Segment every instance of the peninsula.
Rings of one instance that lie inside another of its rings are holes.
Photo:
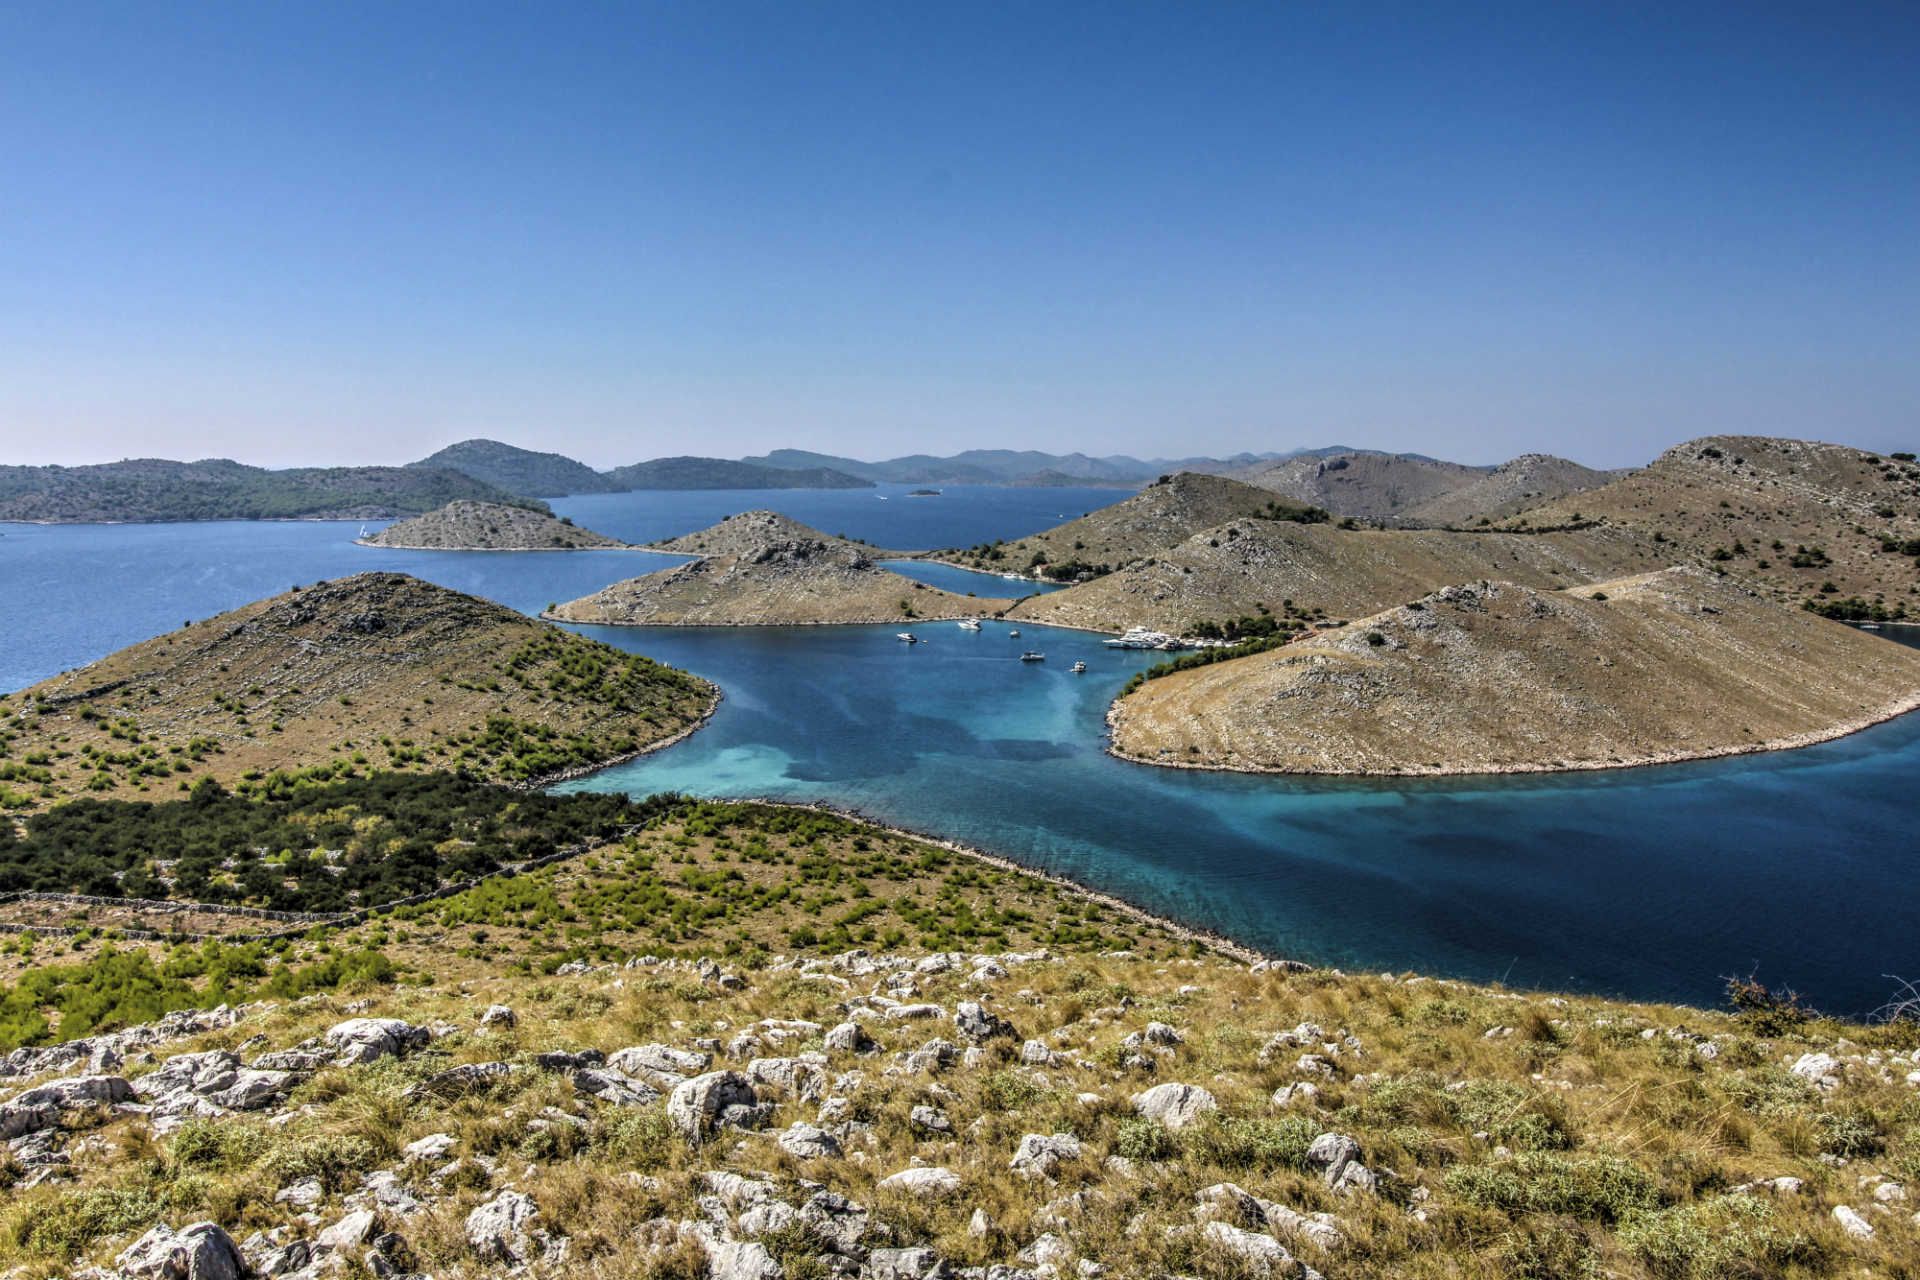
[[[360,541],[363,546],[441,550],[553,551],[627,548],[629,544],[574,525],[571,520],[520,507],[461,500],[391,526]]]
[[[701,531],[653,544],[653,549],[699,556],[690,563],[617,583],[587,597],[553,607],[545,616],[556,621],[605,625],[756,626],[872,623],[964,618],[1002,612],[1013,603],[1010,599],[979,599],[932,588],[883,567],[877,549],[824,534],[772,511],[739,514]]]
[[[0,699],[0,808],[32,809],[72,796],[167,798],[206,778],[243,790],[286,770],[318,778],[352,776],[373,769],[465,771],[478,777],[523,783],[601,765],[676,739],[704,721],[719,693],[704,680],[526,617],[504,607],[399,574],[367,573],[297,589],[184,627]]]
[[[1459,774],[1591,769],[1667,762],[1798,746],[1837,737],[1920,706],[1920,654],[1775,601],[1751,587],[1696,567],[1679,567],[1562,591],[1491,581],[1448,587],[1408,604],[1267,652],[1151,678],[1115,702],[1109,714],[1114,752],[1144,762],[1237,770],[1327,774]]]

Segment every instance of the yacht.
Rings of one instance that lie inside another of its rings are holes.
[[[365,540],[371,536],[367,527],[363,524],[360,529],[358,536],[360,540]]]
[[[1036,651],[1026,651],[1021,654],[1020,659],[1023,662],[1040,662],[1045,661],[1045,657],[1044,653]]]
[[[897,633],[897,639],[909,644],[913,644],[921,642],[917,636],[910,632]]]
[[[1087,665],[1084,660],[1074,662],[1070,670],[1072,673],[1077,674],[1085,673],[1087,669]]]
[[[961,619],[957,624],[959,628],[963,630],[976,632],[981,630],[981,622],[977,619]]]

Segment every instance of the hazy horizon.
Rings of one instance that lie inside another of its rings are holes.
[[[156,6],[86,3],[0,13],[0,464],[223,457],[266,466],[409,462],[461,438],[490,437],[607,467],[677,453],[736,458],[786,446],[867,459],[988,448],[1180,457],[1347,445],[1486,464],[1537,450],[1604,468],[1642,464],[1676,441],[1718,432],[1800,436],[1893,452],[1920,438],[1920,77],[1920,8],[1904,5],[1593,8],[1514,5],[1466,14],[1418,6],[888,6],[822,2],[547,10],[485,5]]]

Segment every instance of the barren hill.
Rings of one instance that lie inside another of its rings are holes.
[[[926,586],[882,567],[873,548],[823,534],[775,512],[759,511],[733,516],[708,529],[656,544],[656,549],[700,555],[691,563],[620,582],[592,595],[553,607],[546,616],[559,621],[605,625],[709,625],[724,626],[846,624],[968,617],[1004,610],[1012,601],[965,597]]]
[[[573,525],[572,521],[525,509],[471,501],[457,501],[428,513],[395,524],[362,541],[364,545],[399,548],[458,550],[507,550],[530,551],[623,548],[628,544]]]
[[[1540,534],[1361,529],[1241,518],[1196,535],[1170,550],[1089,582],[1020,602],[1010,616],[1096,630],[1117,631],[1136,626],[1190,635],[1197,624],[1259,615],[1348,618],[1365,615],[1458,581],[1491,575],[1542,588],[1568,586],[1671,563],[1649,539],[1624,530],[1572,530]]]
[[[1401,520],[1417,507],[1458,490],[1486,476],[1486,469],[1428,458],[1357,451],[1329,456],[1303,456],[1240,473],[1248,482],[1301,503],[1322,507],[1335,514],[1379,521]]]
[[[1194,534],[1239,517],[1261,517],[1281,520],[1324,519],[1324,515],[1242,482],[1220,476],[1181,472],[1148,485],[1136,495],[1051,529],[1018,540],[938,553],[941,558],[996,572],[1044,572],[1059,579],[1105,573],[1179,544]]]
[[[1471,466],[1419,456],[1357,452],[1299,457],[1240,473],[1250,483],[1279,492],[1297,501],[1320,506],[1337,515],[1405,525],[1464,525],[1485,517],[1496,519],[1513,511],[1606,483],[1609,475],[1551,455],[1527,454],[1495,467]]]
[[[398,574],[366,573],[274,596],[139,644],[0,700],[0,792],[19,808],[78,793],[168,797],[205,775],[230,786],[282,768],[350,772],[363,768],[466,769],[484,777],[525,780],[616,759],[683,733],[703,719],[717,694],[703,680],[528,618],[498,605]]]
[[[1415,602],[1274,651],[1152,679],[1115,703],[1110,716],[1117,752],[1156,763],[1307,773],[1467,773],[1596,768],[1687,759],[1801,745],[1836,737],[1920,705],[1920,654],[1777,602],[1727,579],[1688,566],[1555,593],[1502,582],[1450,587]]]
[[[1920,597],[1920,468],[1910,459],[1888,458],[1840,445],[1750,436],[1715,436],[1694,440],[1668,450],[1651,465],[1598,488],[1517,515],[1510,523],[1558,524],[1575,518],[1600,519],[1661,537],[1688,555],[1764,585],[1783,599],[1829,604],[1852,596],[1891,612],[1914,612]]]
[[[1498,520],[1515,512],[1599,487],[1611,481],[1615,474],[1590,468],[1563,458],[1538,453],[1522,455],[1486,471],[1477,478],[1418,504],[1405,513],[1404,520],[1431,526],[1463,526],[1482,521]]]
[[[697,556],[750,554],[774,543],[807,541],[877,557],[905,556],[911,553],[886,552],[858,541],[826,534],[776,511],[759,509],[733,515],[701,530],[648,544],[650,550]]]

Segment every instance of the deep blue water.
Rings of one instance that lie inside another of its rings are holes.
[[[1151,656],[1106,651],[1092,635],[1029,626],[1018,640],[994,622],[977,636],[937,622],[917,628],[928,644],[905,647],[890,628],[587,630],[719,681],[728,696],[714,722],[680,745],[573,786],[824,800],[1003,853],[1275,951],[1312,960],[1699,1002],[1717,1001],[1722,976],[1754,969],[1836,1011],[1867,1013],[1920,968],[1919,716],[1801,752],[1610,773],[1441,781],[1320,781],[1207,774],[1126,764],[1103,754],[1101,713],[1116,688]],[[0,527],[1,688],[13,688],[160,631],[293,584],[370,568],[398,569],[530,611],[671,560],[636,553],[480,554],[377,551],[351,545],[357,524],[204,524],[165,526]],[[966,543],[1029,532],[1112,495],[1066,505],[1060,491],[989,490],[977,508],[956,490],[941,499],[878,501],[871,492],[593,496],[554,504],[583,524],[637,539],[678,533],[751,506],[776,506],[821,527],[901,548]],[[921,566],[951,589],[996,593],[1016,583]],[[1044,649],[1046,664],[1020,664],[1021,647]]]

